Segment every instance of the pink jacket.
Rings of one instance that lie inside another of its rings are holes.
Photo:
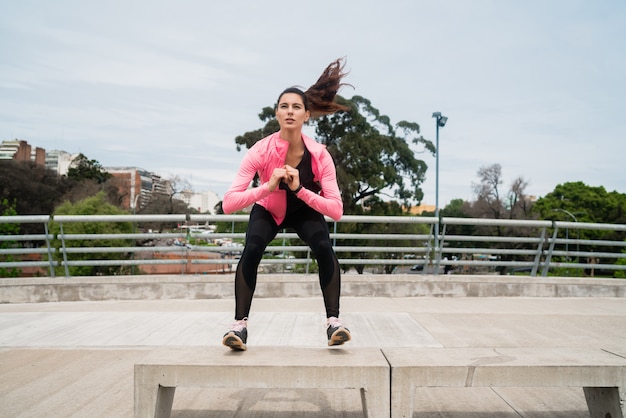
[[[274,169],[284,165],[288,149],[289,143],[281,138],[278,131],[259,141],[250,148],[245,155],[238,172],[231,186],[224,196],[222,204],[223,211],[228,214],[244,208],[256,202],[266,208],[272,215],[277,224],[281,224],[285,217],[286,211],[286,191],[277,188],[271,193],[268,187],[268,182]],[[303,187],[296,195],[309,206],[322,214],[330,217],[335,220],[339,220],[343,213],[343,205],[336,179],[336,172],[333,160],[325,146],[302,134],[303,140],[311,155],[311,161],[314,180],[319,182],[322,190],[319,195]],[[261,185],[256,188],[248,188],[256,173],[259,174]]]

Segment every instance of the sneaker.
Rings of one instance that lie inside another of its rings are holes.
[[[345,327],[339,319],[335,317],[330,317],[327,321],[326,330],[327,328],[328,346],[341,345],[346,342],[351,340],[351,337],[349,329]]]
[[[231,327],[229,331],[223,336],[222,344],[234,350],[243,351],[247,349],[246,345],[247,339],[247,318],[236,321]]]

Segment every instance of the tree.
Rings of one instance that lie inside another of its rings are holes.
[[[178,176],[173,177],[164,181],[163,191],[159,191],[153,190],[149,201],[144,205],[140,209],[137,213],[146,214],[175,214],[197,212],[193,209],[189,208],[187,204],[181,199],[177,198],[178,196],[182,197],[186,193],[191,193],[191,186],[188,181]]]
[[[500,196],[500,192],[499,187],[503,184],[501,167],[498,163],[493,165],[480,167],[477,174],[481,182],[472,185],[476,198],[477,206],[490,218],[494,218],[498,219],[503,217],[504,208],[504,204]]]
[[[510,188],[504,196],[500,187],[503,183],[502,174],[502,169],[500,164],[491,164],[493,165],[480,167],[477,174],[481,181],[472,185],[476,197],[476,201],[470,214],[472,217],[485,217],[498,219],[502,219],[506,218],[511,219],[526,219],[531,216],[532,204],[524,192],[529,183],[521,177],[516,178],[512,183]]]
[[[468,214],[472,212],[472,206],[470,202],[467,202],[461,199],[453,199],[440,211],[441,217],[467,218],[472,217]],[[446,225],[445,234],[447,237],[452,236],[467,236],[474,235],[476,228],[472,225]],[[471,243],[464,241],[458,241],[453,244],[458,247],[470,247]],[[445,240],[449,243],[449,237]],[[428,215],[435,215],[432,212]]]
[[[7,160],[0,160],[0,195],[16,203],[15,209],[19,215],[47,215],[53,213],[56,206],[66,200],[74,203],[94,195],[103,190],[106,192],[108,202],[118,206],[122,203],[117,186],[110,181],[99,185],[95,179],[85,178],[81,179],[58,175],[55,171],[46,168],[33,162],[26,162]],[[35,233],[43,233],[43,226],[39,224],[22,225],[22,232],[26,234]]]
[[[373,107],[370,101],[360,96],[355,96],[347,102],[342,97],[337,100],[351,108],[351,112],[343,112],[322,117],[317,123],[316,132],[321,142],[326,144],[337,165],[337,175],[344,202],[346,213],[353,214],[359,213],[357,207],[370,197],[383,195],[397,198],[400,203],[408,207],[413,203],[420,204],[423,198],[421,186],[424,181],[427,168],[426,162],[416,159],[414,154],[429,151],[434,155],[436,151],[433,143],[420,135],[420,128],[417,123],[402,121],[393,126],[387,116],[380,114],[379,110]],[[410,142],[417,150],[411,149]]]
[[[68,177],[79,181],[87,179],[95,180],[98,184],[102,184],[112,177],[111,173],[106,172],[99,162],[93,159],[89,160],[86,156],[81,153],[71,162],[67,175]]]
[[[467,212],[467,203],[461,199],[452,199],[441,211],[441,216],[446,217],[455,217],[459,218],[468,217]]]
[[[124,196],[113,178],[103,183],[98,183],[98,181],[93,179],[87,178],[80,180],[67,178],[70,183],[70,188],[60,197],[59,201],[63,202],[67,201],[75,203],[96,195],[101,192],[104,192],[108,203],[121,208],[124,200]]]
[[[572,222],[607,223],[622,224],[626,223],[626,194],[615,191],[609,192],[602,186],[589,186],[579,181],[560,184],[555,187],[554,191],[539,199],[533,209],[542,219],[549,219]],[[603,231],[586,229],[576,230],[575,240],[595,240],[622,241],[626,240],[626,233],[622,231]],[[604,248],[597,245],[592,246],[576,243],[576,251],[602,253]],[[614,263],[615,259],[608,258],[603,260],[595,260],[599,263]],[[571,231],[560,229],[561,239],[568,231],[571,239]],[[613,275],[619,278],[623,273],[618,272]],[[619,263],[623,263],[622,259]]]
[[[555,219],[556,215],[561,219],[562,214],[554,213],[565,210],[573,214],[578,222],[607,223],[615,223],[622,224],[626,223],[626,194],[615,191],[609,192],[602,186],[593,187],[579,181],[560,184],[555,187],[554,191],[539,199],[534,206],[534,210],[542,219]],[[567,220],[572,220],[570,216]]]
[[[532,218],[532,211],[533,203],[528,197],[525,192],[528,182],[521,177],[517,177],[513,182],[508,197],[508,205],[511,219],[527,219]]]
[[[189,207],[187,203],[175,196],[182,196],[184,192],[191,189],[189,182],[180,178],[179,176],[175,176],[170,179],[165,181],[166,186],[163,192],[153,191],[148,202],[137,211],[138,214],[182,214],[197,213],[197,210]],[[177,224],[158,222],[147,222],[140,224],[142,228],[162,231],[165,229],[176,228]]]
[[[75,204],[67,201],[57,207],[53,216],[62,215],[120,215],[128,213],[109,203],[104,192],[100,192],[96,195],[85,199]],[[78,222],[62,224],[64,234],[128,234],[133,232],[133,225],[128,222]],[[66,240],[65,247],[81,247],[85,248],[92,247],[119,247],[132,246],[132,240],[115,239]],[[74,266],[69,268],[71,276],[113,275],[120,274],[123,269],[119,266]],[[116,254],[95,252],[87,254],[71,254],[72,260],[100,260],[125,258],[129,259],[132,254]],[[50,232],[58,236],[60,233],[60,225],[56,222],[51,222]],[[53,245],[58,249],[55,253],[61,262],[62,255],[58,250],[62,243],[57,239]],[[65,274],[59,266],[57,274]]]
[[[373,107],[370,101],[360,96],[355,96],[349,100],[337,95],[337,102],[348,106],[351,110],[321,117],[314,123],[317,140],[326,145],[335,162],[337,169],[337,177],[344,204],[344,213],[349,214],[363,213],[360,207],[368,198],[384,195],[396,198],[406,206],[422,203],[423,193],[421,186],[424,180],[427,167],[425,162],[414,157],[417,152],[436,152],[433,143],[420,135],[420,128],[417,123],[404,121],[392,125],[389,118]],[[271,133],[280,129],[274,117],[274,109],[266,106],[258,116],[266,125],[261,129],[248,132],[235,138],[238,151],[245,145],[248,149],[259,140]]]
[[[189,213],[190,209],[186,203],[178,197],[182,197],[184,193],[191,193],[192,187],[189,181],[177,175],[176,175],[165,181],[169,185],[167,188],[167,194],[170,206],[170,213]]]
[[[15,202],[15,209],[18,215],[47,215],[53,212],[55,206],[61,201],[62,197],[75,185],[75,181],[59,176],[53,171],[32,162],[21,162],[9,160],[0,160],[0,195],[11,202]],[[37,225],[37,229],[25,229],[22,233],[43,233],[42,225]]]
[[[479,184],[473,184],[473,188],[477,198],[468,209],[467,213],[470,217],[479,218],[510,219],[527,219],[531,216],[532,202],[524,193],[528,183],[521,177],[516,178],[511,184],[510,189],[503,194],[501,187],[503,183],[502,169],[500,164],[491,164],[493,165],[480,167],[477,173],[480,179]],[[501,237],[516,236],[536,236],[536,231],[530,228],[495,226],[475,226],[472,231],[466,230],[471,235],[489,235]],[[522,243],[513,244],[517,249],[530,248],[529,244]],[[505,260],[517,260],[522,258],[508,255],[500,255]],[[505,247],[511,244],[494,244],[495,247]],[[506,268],[498,268],[502,275],[506,272]]]

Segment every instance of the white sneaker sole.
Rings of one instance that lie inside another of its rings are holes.
[[[351,340],[351,336],[349,331],[346,329],[342,327],[340,327],[333,333],[328,341],[328,346],[342,345],[343,344]]]
[[[232,349],[232,350],[243,351],[247,350],[247,347],[245,343],[237,336],[234,333],[230,332],[225,335],[222,342],[223,345],[228,347]]]

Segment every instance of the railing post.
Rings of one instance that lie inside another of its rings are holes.
[[[426,255],[425,262],[424,266],[422,270],[422,274],[426,274],[427,267],[432,264],[433,260],[432,256],[433,250],[433,246],[430,241],[434,238],[436,225],[435,223],[434,223],[430,225],[430,229],[429,238],[427,242]],[[436,256],[435,254],[435,258],[436,260]]]
[[[553,233],[549,247],[548,252],[545,258],[544,265],[542,271],[542,277],[546,277],[548,273],[550,265],[552,255],[555,245],[557,237],[558,231],[558,226],[555,221],[552,222],[553,228],[554,228]]]
[[[541,260],[541,256],[543,251],[543,246],[545,239],[546,233],[546,229],[545,227],[541,229],[540,240],[540,241],[537,246],[536,254],[534,260],[534,264],[532,268],[531,275],[534,278],[537,274]]]
[[[309,275],[309,268],[312,260],[311,259],[311,253],[310,249],[308,250],[307,251],[307,260],[305,270],[305,274]]]
[[[435,267],[435,275],[438,275],[440,270],[440,266],[442,258],[443,250],[442,250],[444,245],[446,229],[446,225],[444,223],[442,232],[440,236],[439,235],[438,246],[439,248],[437,252]],[[438,219],[437,229],[439,229],[439,221]]]
[[[70,277],[69,272],[67,256],[67,253],[65,243],[65,238],[64,233],[63,226],[62,222],[59,222],[61,239],[63,259],[63,263],[65,272],[65,277]]]
[[[44,222],[44,229],[46,246],[48,255],[49,263],[50,275],[51,277],[55,277],[54,263],[53,253],[50,242],[49,235],[48,221]]]
[[[435,274],[438,274],[438,268],[440,257],[439,227],[439,213],[437,208],[436,213],[436,221],[434,231],[434,258],[435,256],[434,265],[436,270]]]

